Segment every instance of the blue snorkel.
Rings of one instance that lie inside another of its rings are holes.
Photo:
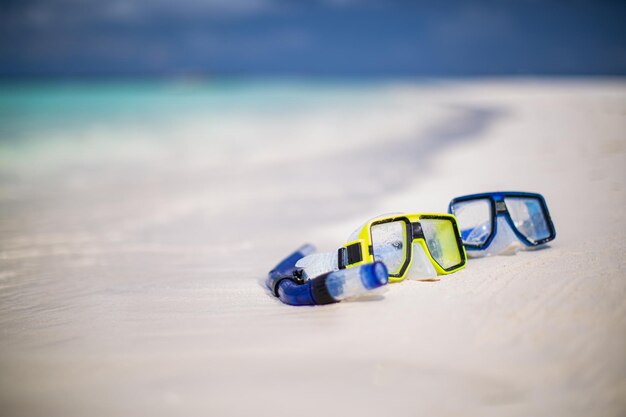
[[[298,260],[314,252],[315,248],[308,244],[303,246],[279,263],[268,275],[266,282],[267,286],[273,294],[286,304],[299,306],[304,305],[324,305],[338,302],[344,299],[358,296],[385,285],[388,283],[388,270],[382,262],[376,262],[355,267],[326,273],[316,277],[309,279],[303,271],[295,266]]]

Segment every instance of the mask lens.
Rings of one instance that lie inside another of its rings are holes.
[[[456,218],[459,226],[463,243],[468,244],[479,245],[485,243],[492,233],[493,223],[490,200],[486,199],[478,199],[455,203],[452,207],[452,211]]]
[[[427,219],[421,218],[420,221],[427,246],[432,256],[443,269],[448,269],[461,264],[462,260],[460,249],[458,245],[456,236],[452,221],[447,219]]]
[[[530,197],[505,197],[505,202],[508,211],[514,224],[516,229],[530,241],[534,243],[544,239],[549,238],[551,234],[543,207],[539,199]]]
[[[375,260],[383,262],[386,266],[390,275],[398,275],[406,259],[406,246],[407,240],[406,223],[402,221],[395,221],[382,223],[371,225],[371,235],[372,239],[373,253]]]

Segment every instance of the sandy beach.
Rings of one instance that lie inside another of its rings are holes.
[[[377,83],[351,86],[294,83],[214,89],[183,84],[154,88],[124,99],[123,112],[106,90],[85,96],[73,89],[48,92],[34,111],[25,92],[3,92],[3,99],[15,113],[2,113],[0,152],[0,411],[4,417],[312,415],[371,416],[622,416],[626,414],[626,187],[626,80],[561,78]],[[469,261],[466,269],[434,282],[407,281],[390,285],[384,294],[364,300],[313,308],[284,306],[264,289],[261,281],[278,261],[305,242],[327,251],[343,244],[352,230],[374,215],[391,212],[444,212],[454,196],[496,190],[534,191],[545,195],[558,234],[547,249]],[[102,114],[100,102],[119,111]]]

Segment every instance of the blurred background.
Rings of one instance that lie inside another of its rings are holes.
[[[354,0],[121,0],[105,1],[80,0],[8,1],[0,4],[0,167],[5,195],[39,195],[52,187],[35,187],[34,177],[65,186],[72,198],[102,182],[121,193],[135,180],[133,194],[160,200],[181,201],[182,183],[194,199],[202,192],[220,194],[210,205],[227,209],[236,201],[258,201],[253,192],[287,200],[303,210],[322,193],[333,202],[326,206],[330,217],[356,202],[356,196],[373,196],[389,188],[404,186],[396,172],[414,172],[417,163],[425,165],[427,158],[451,143],[476,136],[507,113],[501,105],[474,105],[440,95],[453,81],[550,78],[556,85],[566,77],[626,75],[626,3],[618,1],[454,0],[445,2]],[[349,174],[382,151],[395,161],[395,171],[369,170],[366,181],[354,183]],[[287,185],[279,168],[258,186],[246,180],[279,163],[293,171]],[[274,220],[271,205],[267,210],[268,222]],[[53,207],[49,204],[24,204],[29,207]]]
[[[107,2],[84,0],[62,0],[32,1],[2,1],[1,25],[0,70],[3,75],[73,76],[150,75],[311,75],[376,76],[534,74],[622,74],[626,69],[625,54],[624,3],[619,1],[455,0],[445,2],[353,0],[316,0],[294,2],[278,0],[184,0],[118,0]]]
[[[24,1],[2,1],[0,24],[0,73],[6,76],[174,76],[404,76],[532,75],[584,75],[617,75],[626,72],[626,30],[623,24],[626,6],[622,1],[456,0],[440,2],[391,0],[310,0],[296,1],[274,0],[116,0],[104,2],[92,0],[70,0]]]

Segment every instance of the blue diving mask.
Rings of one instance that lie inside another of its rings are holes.
[[[555,238],[556,232],[544,198],[540,194],[521,192],[494,192],[490,193],[475,194],[454,198],[449,204],[449,212],[455,215],[460,228],[462,241],[469,257],[487,256],[498,254],[513,254],[520,250],[527,250],[541,247]]]

